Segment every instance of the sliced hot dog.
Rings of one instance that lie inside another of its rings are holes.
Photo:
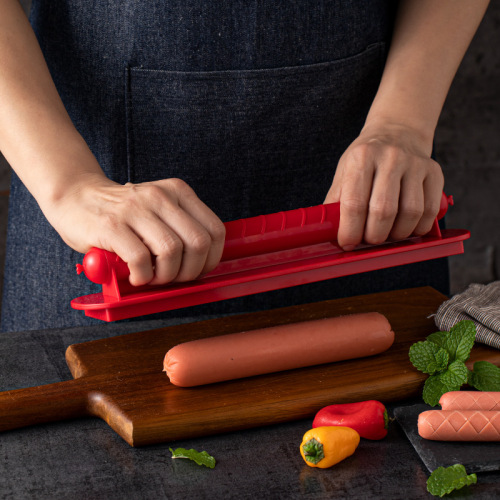
[[[418,431],[420,436],[425,439],[443,441],[500,441],[500,411],[462,410],[430,410],[421,413],[418,418]]]
[[[308,366],[374,355],[387,350],[394,342],[394,334],[388,321],[382,314],[372,312],[303,322],[220,336],[183,343],[176,346],[169,350],[164,359],[164,369],[173,384],[185,387],[201,385]]]
[[[456,409],[467,410],[500,410],[500,392],[461,391],[450,391],[442,395],[439,402],[443,410],[452,410]]]

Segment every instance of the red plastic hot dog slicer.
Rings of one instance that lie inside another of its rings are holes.
[[[85,315],[107,321],[112,321],[160,312],[344,276],[463,253],[463,241],[471,236],[468,230],[440,229],[437,221],[444,216],[449,206],[453,204],[453,199],[443,194],[440,211],[431,231],[427,235],[378,245],[360,245],[352,251],[344,252],[336,243],[339,221],[340,207],[338,203],[321,205],[233,221],[225,223],[226,237],[223,255],[220,263],[213,271],[194,281],[164,285],[149,285],[134,287],[128,282],[129,270],[126,263],[113,253],[95,248],[91,249],[83,258],[83,265],[77,264],[78,273],[84,272],[89,280],[102,285],[102,292],[76,298],[71,301],[72,308],[85,311]]]

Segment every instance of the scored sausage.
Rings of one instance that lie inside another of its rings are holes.
[[[439,402],[443,410],[451,410],[455,409],[470,410],[500,410],[500,392],[459,391],[451,391],[442,395]]]
[[[500,441],[500,411],[462,410],[430,410],[421,413],[418,418],[418,432],[421,437],[429,440],[448,441]]]
[[[386,317],[376,312],[371,312],[309,321],[208,338],[179,344],[168,351],[164,360],[164,370],[172,383],[178,386],[189,387],[297,368],[374,355],[386,350],[394,343],[394,333]]]

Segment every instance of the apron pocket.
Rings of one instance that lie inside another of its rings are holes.
[[[129,181],[135,183],[173,177],[181,178],[189,184],[203,201],[224,221],[322,203],[331,183],[339,157],[359,133],[379,84],[385,60],[385,42],[369,45],[365,51],[348,58],[318,64],[270,69],[197,72],[181,72],[131,67],[126,68],[126,115]]]

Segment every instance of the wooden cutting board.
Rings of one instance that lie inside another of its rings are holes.
[[[66,360],[75,379],[54,384],[0,393],[0,431],[34,424],[93,415],[102,418],[130,445],[138,446],[254,427],[310,417],[322,407],[329,404],[374,399],[389,402],[416,396],[421,392],[425,376],[415,370],[408,360],[408,351],[411,344],[436,331],[431,315],[446,298],[432,288],[426,287],[400,291],[361,296],[224,318],[136,333],[74,345],[67,349]],[[174,345],[185,341],[275,325],[369,311],[378,311],[388,318],[395,332],[395,343],[388,351],[372,357],[294,370],[194,388],[181,388],[171,385],[162,370],[163,356]],[[500,366],[500,351],[480,345],[474,347],[470,362],[486,359]]]

